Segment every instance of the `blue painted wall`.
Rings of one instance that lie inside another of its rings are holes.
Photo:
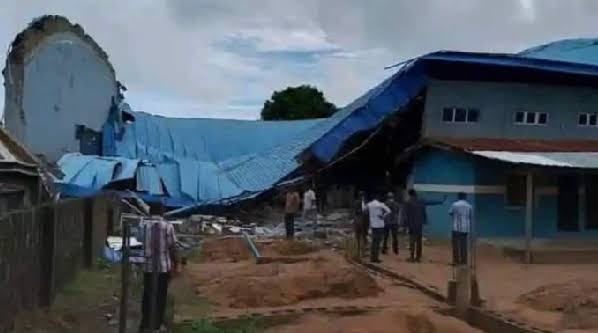
[[[516,167],[508,164],[479,158],[469,155],[441,150],[429,149],[415,157],[412,172],[412,180],[418,190],[420,198],[428,200],[437,200],[446,197],[444,204],[439,206],[428,206],[427,211],[430,222],[426,229],[427,235],[444,238],[449,237],[451,230],[451,225],[448,214],[449,207],[456,199],[458,188],[451,192],[447,192],[447,188],[441,190],[429,185],[457,185],[467,192],[473,191],[472,185],[477,185],[475,193],[468,193],[468,200],[474,207],[475,218],[478,234],[482,237],[519,237],[524,235],[525,215],[525,207],[507,207],[504,191],[507,177],[512,172],[517,172]],[[553,237],[559,234],[557,227],[557,211],[556,176],[547,171],[535,176],[534,222],[533,237]]]
[[[106,59],[102,58],[93,47],[72,32],[61,32],[48,36],[34,49],[29,52],[23,70],[23,79],[22,96],[11,96],[22,102],[23,117],[21,117],[18,103],[8,103],[5,109],[6,124],[9,130],[35,154],[43,154],[51,161],[57,161],[64,153],[80,151],[79,141],[76,136],[78,124],[99,132],[107,118],[113,97],[119,93],[114,74]]]
[[[534,84],[456,81],[442,81],[434,80],[429,83],[425,108],[423,133],[425,137],[455,137],[553,139],[579,139],[598,138],[598,127],[578,126],[578,113],[596,113],[598,108],[598,89],[587,87],[574,87]],[[454,107],[477,108],[480,112],[478,122],[469,124],[463,123],[449,123],[442,121],[442,109],[446,107]],[[514,124],[514,114],[517,110],[544,112],[548,114],[548,125],[538,126],[520,125]]]

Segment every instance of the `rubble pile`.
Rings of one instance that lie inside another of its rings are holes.
[[[175,227],[177,234],[188,235],[196,235],[205,234],[209,235],[234,234],[240,234],[243,232],[250,234],[255,234],[257,226],[257,223],[247,223],[237,219],[230,219],[226,217],[210,215],[192,215],[192,216]]]

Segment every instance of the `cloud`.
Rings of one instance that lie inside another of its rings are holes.
[[[468,0],[381,0],[373,1],[351,0],[194,0],[114,0],[92,1],[58,0],[28,0],[9,4],[0,2],[0,45],[7,47],[12,38],[34,17],[49,13],[61,14],[78,23],[107,51],[121,81],[129,88],[128,96],[133,108],[161,114],[191,117],[257,118],[262,104],[273,92],[287,86],[305,83],[316,85],[336,104],[343,106],[390,74],[385,66],[425,53],[441,49],[511,52],[561,38],[598,36],[598,0],[512,0],[490,1]],[[4,63],[4,54],[0,52],[0,61]]]

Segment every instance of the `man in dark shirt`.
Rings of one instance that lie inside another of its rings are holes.
[[[404,216],[403,220],[408,230],[410,246],[410,262],[420,262],[422,255],[422,249],[423,225],[427,224],[427,218],[425,206],[417,197],[415,190],[411,189],[408,192],[409,198],[402,210]]]
[[[400,207],[399,203],[395,199],[393,193],[389,192],[386,199],[385,204],[392,212],[385,217],[385,227],[383,243],[382,248],[382,253],[386,254],[388,250],[388,242],[389,236],[392,237],[392,247],[394,254],[398,255],[399,251],[398,233],[399,225],[399,217]]]

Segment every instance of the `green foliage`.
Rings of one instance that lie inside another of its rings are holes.
[[[174,331],[177,333],[257,333],[255,322],[252,321],[246,322],[241,327],[229,328],[217,326],[207,320],[203,319],[180,329]]]
[[[281,91],[275,91],[269,100],[265,101],[261,114],[262,120],[294,120],[320,118],[324,118],[329,117],[337,111],[337,107],[326,100],[322,92],[316,88],[308,85],[303,85],[296,87],[289,87]]]

